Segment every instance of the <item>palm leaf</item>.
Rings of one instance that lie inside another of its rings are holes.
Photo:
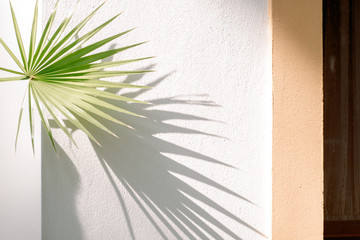
[[[5,71],[11,73],[19,75],[24,75],[25,77],[25,74],[20,72],[5,68],[1,68],[0,66],[0,70],[3,71]]]
[[[33,22],[32,27],[31,36],[30,40],[29,53],[28,66],[31,66],[32,64],[31,60],[34,53],[36,42],[37,25],[38,19],[38,1],[36,1],[36,6],[35,6]]]
[[[32,93],[34,97],[35,102],[40,116],[42,120],[44,126],[47,133],[50,138],[52,145],[56,152],[55,142],[52,136],[52,132],[49,124],[47,119],[45,117],[42,110],[40,105],[39,102],[37,95],[35,93],[33,86],[33,84],[32,84],[28,87],[30,88]]]
[[[29,120],[30,126],[31,140],[33,152],[35,152],[34,143],[34,126],[33,115],[34,117],[32,104],[31,91],[31,83],[29,83],[28,92],[28,96],[29,112]]]
[[[119,14],[104,23],[93,30],[84,35],[70,44],[63,48],[59,51],[57,51],[57,53],[54,57],[53,55],[56,51],[58,49],[56,48],[52,48],[50,52],[47,55],[39,64],[38,68],[39,68],[45,64],[48,65],[59,59],[60,57],[81,44],[83,44],[87,41],[107,25],[120,15],[121,14]],[[52,58],[49,57],[53,56]]]
[[[22,101],[22,102],[19,114],[19,116],[17,130],[15,144],[15,152],[17,148],[17,143],[20,127],[22,116],[25,100],[28,90],[27,87]]]
[[[104,4],[103,2],[98,8],[97,8],[90,14],[84,19],[75,27],[64,37],[54,46],[52,48],[50,52],[50,53],[54,53],[62,47],[60,46],[62,46],[67,43],[67,41],[73,37],[78,33],[80,32],[80,31],[86,24],[94,15]],[[37,59],[36,66],[38,66],[39,61],[43,59],[42,58],[38,58],[40,59]],[[45,54],[43,50],[43,55]]]
[[[106,68],[110,68],[119,66],[135,62],[152,58],[154,57],[147,57],[145,58],[133,59],[129,60],[117,61],[109,62],[95,63],[89,64],[85,64],[79,67],[72,67],[64,69],[59,70],[57,71],[53,71],[52,74],[56,75],[60,73],[61,74],[72,72],[79,72],[77,73],[85,72],[83,73],[91,71],[92,72],[101,71],[105,69]]]
[[[37,60],[39,56],[39,54],[43,53],[43,50],[45,46],[47,39],[51,29],[56,15],[57,9],[58,4],[59,0],[56,3],[54,10],[50,15],[45,27],[43,31],[38,45],[35,53],[31,60],[31,64],[32,63],[30,66],[31,70],[33,69],[33,65]]]
[[[10,77],[0,78],[0,82],[14,81],[23,80],[27,80],[29,79],[25,76],[19,76],[17,77]]]
[[[59,61],[52,64],[44,69],[39,71],[40,76],[46,73],[51,73],[60,69],[66,69],[72,67],[76,67],[95,62],[109,57],[121,52],[140,45],[145,43],[147,42],[142,42],[136,44],[123,47],[106,51],[90,55],[76,59],[72,61],[63,61],[59,60]]]
[[[5,49],[14,61],[25,74],[25,76],[27,72],[23,65],[21,63],[15,55],[10,49],[7,45],[2,39],[1,37],[0,39],[0,43]]]
[[[47,100],[45,100],[43,96],[39,94],[39,93],[36,88],[35,84],[33,84],[34,95],[36,94],[41,101],[44,105],[50,114],[53,118],[56,123],[66,134],[73,143],[77,146],[77,145],[67,127],[60,117],[59,118],[55,112],[56,112],[56,108],[51,104],[49,104]],[[49,136],[51,140],[53,139]]]
[[[0,37],[0,43],[20,69],[16,70],[0,67],[0,71],[4,71],[16,75],[0,78],[0,82],[9,81],[28,80],[29,84],[20,110],[15,142],[17,142],[25,102],[28,102],[29,120],[32,146],[34,152],[34,117],[33,108],[36,108],[54,149],[56,151],[55,141],[49,121],[52,119],[56,124],[76,146],[76,144],[64,120],[66,120],[81,130],[93,141],[101,146],[99,142],[91,133],[87,124],[81,123],[84,121],[116,137],[114,133],[103,124],[100,119],[105,119],[123,126],[133,128],[101,109],[107,109],[124,114],[140,117],[142,116],[108,102],[107,99],[119,101],[146,104],[145,102],[108,92],[98,89],[103,88],[149,88],[147,87],[118,82],[113,82],[102,80],[107,78],[135,74],[143,74],[151,71],[130,71],[106,70],[123,65],[145,60],[151,57],[109,62],[99,62],[106,58],[143,44],[144,42],[105,51],[93,53],[105,45],[123,36],[133,30],[124,31],[78,49],[91,39],[100,31],[116,19],[120,14],[114,16],[76,39],[74,38],[84,27],[104,4],[104,2],[71,29],[66,31],[72,18],[73,12],[56,26],[51,34],[58,5],[58,1],[53,11],[50,15],[37,45],[36,40],[38,13],[38,2],[36,2],[29,44],[29,52],[26,54],[13,7],[10,2],[10,7],[18,48],[21,58],[20,60]],[[24,101],[26,95],[29,101]]]
[[[46,82],[50,82],[55,83],[61,82],[63,84],[71,85],[76,86],[80,86],[84,87],[93,88],[101,87],[117,89],[126,88],[137,88],[148,89],[151,87],[135,85],[123,83],[113,82],[104,81],[100,80],[93,79],[93,80],[70,81],[64,82],[65,81],[50,80],[46,79]]]
[[[11,13],[13,21],[14,28],[17,40],[17,41],[21,55],[22,60],[25,67],[25,70],[27,70],[27,59],[26,55],[25,50],[22,39],[18,25],[16,18],[11,2],[10,3]]]

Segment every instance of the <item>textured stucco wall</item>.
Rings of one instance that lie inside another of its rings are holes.
[[[273,47],[272,51],[274,111],[273,132],[273,239],[310,240],[323,240],[323,120],[322,67],[322,0],[305,0],[301,1],[291,0],[272,0],[272,31]]]
[[[126,95],[153,102],[153,107],[134,104],[124,105],[129,109],[144,115],[148,119],[141,119],[116,115],[137,129],[132,130],[105,123],[122,138],[116,139],[102,132],[94,130],[95,134],[101,137],[102,149],[88,140],[82,132],[76,130],[72,133],[80,148],[74,147],[60,131],[56,130],[54,135],[60,146],[60,160],[56,157],[46,136],[43,136],[42,155],[43,203],[43,239],[84,239],[88,240],[111,239],[263,239],[271,233],[271,126],[272,122],[271,73],[271,52],[269,40],[268,5],[267,0],[212,0],[152,1],[108,0],[103,8],[94,18],[89,29],[119,12],[126,11],[109,27],[98,35],[107,36],[138,26],[135,31],[114,42],[112,47],[148,40],[147,44],[119,55],[114,59],[123,59],[156,55],[158,58],[129,66],[130,69],[153,68],[156,72],[142,76],[128,77],[125,81],[155,87],[150,90],[129,93]],[[74,23],[78,21],[98,5],[98,0],[81,1]],[[59,7],[59,16],[65,16],[72,8],[74,0],[62,0]],[[54,5],[55,0],[44,0],[43,15],[47,17]]]
[[[19,114],[23,98],[26,88],[27,82],[2,82],[0,85],[0,110],[1,114],[0,135],[0,239],[19,240],[27,239],[30,240],[39,240],[41,236],[41,187],[40,182],[41,178],[40,167],[41,153],[40,149],[41,145],[40,122],[37,121],[35,127],[35,139],[36,155],[34,157],[31,145],[29,124],[27,107],[25,108],[22,120],[22,124],[20,130],[16,155],[15,152],[15,141]],[[11,0],[18,22],[26,49],[29,44],[31,21],[35,4],[35,0],[28,1],[16,0]],[[0,0],[0,36],[20,59],[20,55],[17,44],[11,16],[9,1]],[[19,68],[13,61],[4,48],[0,45],[0,66],[18,70]],[[0,78],[10,76],[5,72],[0,72]]]

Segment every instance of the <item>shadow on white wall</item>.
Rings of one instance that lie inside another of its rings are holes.
[[[234,192],[192,169],[170,158],[166,153],[189,157],[198,161],[205,161],[213,163],[213,171],[217,171],[217,166],[221,165],[232,168],[218,160],[163,140],[155,136],[160,133],[185,134],[198,134],[218,138],[223,137],[191,129],[191,121],[213,121],[199,116],[181,113],[175,111],[155,110],[151,109],[151,105],[121,103],[107,100],[112,104],[142,115],[147,118],[140,118],[117,113],[105,109],[101,109],[135,128],[135,130],[120,126],[109,121],[98,119],[108,128],[121,138],[119,139],[90,126],[87,122],[83,122],[99,141],[102,147],[92,142],[93,147],[103,168],[116,193],[132,239],[136,239],[133,225],[128,207],[116,182],[120,182],[140,208],[163,239],[181,239],[185,237],[189,239],[223,239],[224,233],[234,239],[241,239],[236,233],[210,214],[192,199],[199,201],[204,205],[216,210],[231,219],[262,236],[262,233],[187,183],[178,178],[177,174],[197,181],[220,190],[225,194],[229,194],[249,203],[254,204],[244,197]],[[50,229],[52,233],[57,233],[67,239],[85,239],[76,212],[75,202],[77,191],[77,186],[80,180],[72,161],[58,145],[60,161],[49,156],[49,151],[43,151],[43,171],[48,171],[44,174],[63,174],[53,179],[61,179],[61,183],[57,182],[45,183],[47,189],[53,189],[62,193],[53,194],[45,192],[46,202],[52,202],[51,206],[56,206],[53,201],[61,201],[62,210],[54,210],[53,214],[43,214],[43,227],[57,226],[59,229]],[[148,101],[156,106],[174,104],[195,105],[207,107],[220,107],[213,102],[192,99],[199,99],[205,95],[195,96],[177,96],[166,98],[159,98]],[[166,121],[171,120],[180,120],[187,120],[189,128],[175,126]],[[141,89],[134,92],[122,94],[127,97],[136,98],[150,89]],[[151,82],[148,86],[155,87],[169,76],[166,75]],[[124,82],[131,83],[139,80],[143,75],[129,76]],[[173,236],[169,237],[158,223],[161,222]],[[59,221],[65,224],[53,224],[45,225],[50,221]],[[63,196],[61,200],[52,198],[52,195],[59,195]],[[49,148],[48,143],[44,143],[43,149]],[[67,122],[68,126],[75,127]],[[50,216],[57,219],[49,219]],[[56,127],[54,122],[52,127]],[[46,138],[46,133],[42,136]]]

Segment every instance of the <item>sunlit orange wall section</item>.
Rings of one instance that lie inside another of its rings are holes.
[[[323,239],[323,111],[322,72],[322,0],[272,0],[271,5],[272,33],[273,115],[273,203],[272,232],[274,240],[318,240]]]

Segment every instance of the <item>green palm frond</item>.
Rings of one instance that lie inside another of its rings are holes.
[[[5,71],[13,75],[6,78],[0,78],[0,82],[11,81],[28,80],[28,87],[20,111],[15,146],[18,138],[19,131],[25,100],[28,99],[29,116],[32,146],[34,152],[34,118],[33,109],[36,108],[41,118],[42,122],[55,150],[55,144],[49,122],[48,115],[52,118],[56,124],[68,137],[76,145],[74,140],[65,123],[64,118],[84,132],[93,141],[100,145],[99,142],[81,122],[79,118],[83,119],[101,129],[115,136],[114,134],[93,116],[98,116],[124,126],[131,127],[101,110],[102,108],[114,110],[122,113],[136,116],[140,116],[101,99],[110,99],[127,102],[146,103],[136,100],[101,90],[97,88],[112,88],[116,89],[127,88],[147,88],[141,86],[102,80],[107,78],[135,74],[142,74],[150,71],[106,71],[105,69],[139,61],[151,58],[150,57],[119,61],[103,62],[99,61],[126,50],[140,45],[144,42],[96,53],[92,53],[108,43],[126,34],[132,30],[119,33],[86,46],[81,47],[96,34],[119,16],[119,14],[111,18],[94,29],[77,38],[75,38],[96,12],[102,7],[104,2],[73,28],[64,34],[73,14],[65,18],[55,30],[50,35],[57,9],[58,2],[50,15],[38,43],[36,39],[38,16],[38,2],[35,7],[31,33],[29,51],[26,53],[21,35],[13,8],[10,2],[11,12],[18,46],[21,58],[19,59],[0,37],[0,43],[21,70],[14,70],[0,67],[0,71]]]

